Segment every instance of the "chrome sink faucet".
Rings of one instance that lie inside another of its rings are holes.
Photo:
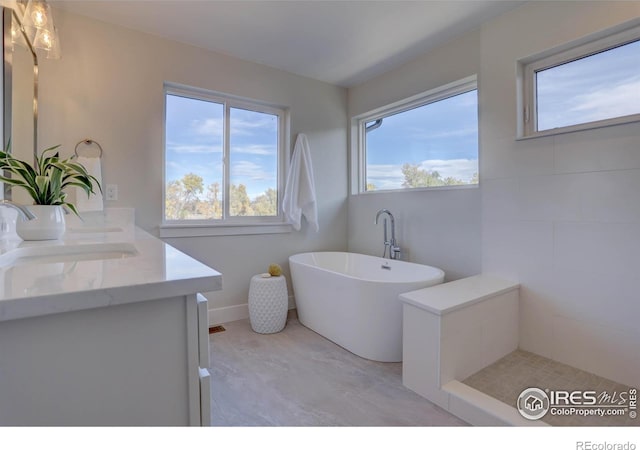
[[[383,222],[384,230],[384,244],[385,248],[382,257],[385,258],[387,253],[387,247],[389,250],[389,259],[400,259],[401,254],[401,250],[396,241],[395,236],[395,222],[394,217],[391,212],[387,209],[382,209],[377,212],[375,220],[376,226],[381,215],[385,214],[389,217],[391,224],[391,240],[388,239],[387,218],[384,218]]]
[[[0,200],[0,207],[8,207],[14,209],[18,211],[20,217],[24,220],[32,220],[37,217],[25,206],[16,204],[7,200]]]

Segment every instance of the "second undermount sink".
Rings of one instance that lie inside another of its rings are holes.
[[[39,245],[20,247],[10,250],[0,256],[0,268],[21,265],[95,260],[116,259],[124,258],[134,256],[138,253],[136,247],[132,243],[124,242],[110,242],[108,243],[70,244],[62,245]]]

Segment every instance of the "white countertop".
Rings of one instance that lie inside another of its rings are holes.
[[[514,282],[486,275],[477,275],[402,294],[398,297],[401,301],[437,315],[443,315],[500,294],[519,288],[519,283]]]
[[[6,236],[0,242],[0,322],[63,312],[117,305],[161,298],[166,298],[219,290],[222,286],[222,275],[218,272],[132,225],[107,232],[96,231],[89,227],[85,229],[70,227],[68,223],[66,235],[59,241],[22,241],[16,236]],[[26,258],[14,261],[15,250],[26,253],[30,247],[60,247],[79,246],[110,243],[132,251],[121,255],[116,253],[96,259],[91,254],[60,257],[55,248],[45,249],[55,256],[40,259]]]

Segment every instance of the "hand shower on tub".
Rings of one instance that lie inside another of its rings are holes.
[[[384,250],[382,258],[385,258],[387,253],[387,248],[389,251],[389,258],[395,260],[400,259],[401,255],[401,250],[396,241],[395,236],[395,222],[393,214],[387,209],[382,209],[377,212],[374,224],[376,224],[377,226],[380,215],[386,214],[389,218],[391,223],[391,240],[388,239],[387,218],[383,218],[384,238]]]

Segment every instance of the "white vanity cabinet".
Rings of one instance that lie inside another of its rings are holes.
[[[17,259],[9,253],[0,254],[0,426],[198,426],[211,424],[210,409],[209,341],[206,297],[197,293],[221,290],[223,275],[139,229],[127,234],[109,233],[90,239],[84,234],[79,238],[67,237],[63,242],[19,244],[31,253],[48,256]],[[101,239],[105,243],[126,241],[134,249],[126,254],[76,255],[68,252],[94,248]]]
[[[16,320],[0,322],[0,426],[165,426],[210,425],[209,355],[206,300],[202,295],[181,296]]]

